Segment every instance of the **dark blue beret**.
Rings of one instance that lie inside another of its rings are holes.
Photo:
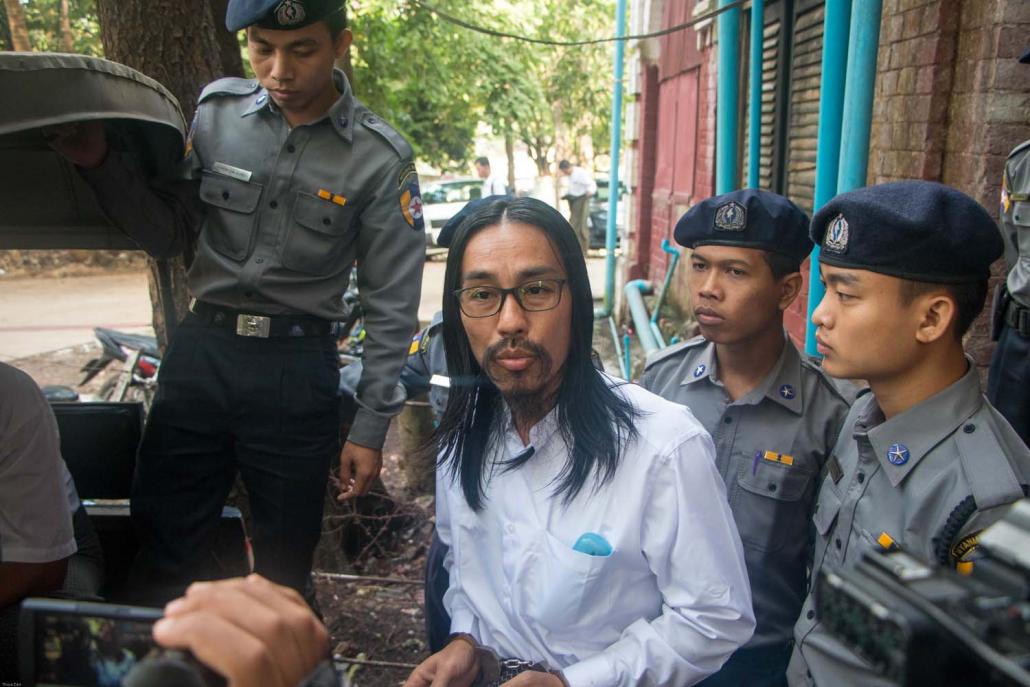
[[[674,232],[675,241],[688,248],[704,245],[721,245],[763,249],[783,254],[801,261],[811,252],[812,246],[808,233],[809,217],[787,198],[771,192],[758,189],[744,189],[709,198],[693,206],[677,222]]]
[[[226,15],[226,26],[230,32],[234,32],[253,25],[276,30],[288,30],[297,29],[322,20],[343,9],[343,0],[229,0]]]
[[[460,211],[450,218],[441,230],[436,241],[438,246],[448,247],[455,233],[464,220],[480,208],[499,200],[510,200],[513,196],[497,194],[469,201]]]
[[[830,265],[867,270],[912,280],[936,283],[958,283],[987,279],[991,264],[1003,254],[1004,246],[995,222],[982,206],[964,193],[939,183],[926,181],[902,181],[857,189],[834,197],[816,213],[811,226],[811,239],[821,246],[820,261]]]

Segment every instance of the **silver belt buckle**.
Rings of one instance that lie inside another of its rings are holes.
[[[240,336],[250,337],[265,338],[269,338],[271,320],[269,317],[249,314],[239,314],[237,317],[236,334]]]

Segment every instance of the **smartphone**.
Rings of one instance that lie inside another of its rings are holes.
[[[149,667],[137,668],[140,664],[167,663],[169,653],[153,641],[151,631],[154,622],[162,617],[161,609],[51,599],[31,598],[22,603],[19,627],[19,658],[22,681],[26,687],[120,687],[135,669],[136,673]],[[196,672],[200,681],[196,684],[207,684],[205,672],[191,657],[181,654],[184,669]]]

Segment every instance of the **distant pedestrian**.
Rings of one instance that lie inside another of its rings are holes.
[[[480,157],[475,160],[475,165],[478,177],[483,179],[480,198],[485,198],[495,195],[508,195],[507,185],[504,180],[498,175],[492,173],[490,161],[487,157]]]
[[[568,201],[570,210],[569,221],[579,239],[582,250],[585,256],[589,248],[589,200],[597,191],[596,183],[588,171],[578,166],[574,166],[567,160],[561,160],[559,164],[560,174],[569,177],[567,190],[563,198]]]

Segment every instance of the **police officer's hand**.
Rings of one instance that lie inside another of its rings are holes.
[[[165,618],[155,624],[153,634],[155,641],[163,647],[190,650],[196,658],[226,678],[230,687],[248,687],[254,685],[274,687],[295,687],[328,657],[328,633],[299,595],[291,589],[276,585],[257,575],[241,578],[191,585],[184,596],[165,607]]]
[[[432,655],[416,667],[402,687],[469,687],[479,675],[480,667],[470,640],[456,638],[440,651]]]
[[[382,467],[382,449],[373,449],[350,442],[346,442],[340,454],[340,482],[341,492],[336,500],[344,501],[366,493],[379,475]]]
[[[74,164],[85,169],[92,169],[100,166],[107,156],[108,144],[103,122],[96,120],[91,120],[58,125],[45,128],[43,132],[52,148]]]

